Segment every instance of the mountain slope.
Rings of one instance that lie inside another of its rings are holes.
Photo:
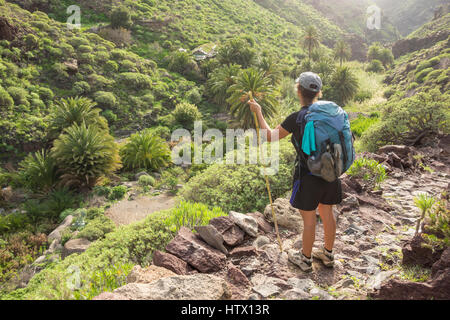
[[[369,0],[339,0],[339,4],[337,6],[335,0],[323,0],[319,1],[313,0],[303,0],[304,2],[309,4],[335,24],[347,32],[356,34],[365,38],[367,42],[376,42],[374,41],[389,42],[400,39],[400,35],[396,27],[391,23],[391,19],[386,16],[382,17],[382,24],[380,30],[369,30],[367,27],[367,8],[374,3]]]
[[[93,33],[67,29],[66,25],[50,19],[45,13],[37,11],[33,13],[11,4],[0,5],[0,116],[0,153],[27,151],[38,149],[44,139],[48,117],[52,109],[54,98],[82,95],[94,99],[105,113],[110,123],[115,125],[115,119],[120,119],[116,126],[122,128],[130,124],[137,128],[146,123],[150,125],[162,110],[162,106],[170,107],[186,94],[188,90],[195,87],[195,83],[189,82],[175,74],[168,77],[167,71],[160,69],[154,61],[144,59],[129,51],[117,48],[114,44]]]
[[[448,0],[430,0],[426,1],[420,0],[399,0],[395,1],[389,0],[373,0],[383,11],[386,16],[390,19],[400,32],[402,36],[406,36],[433,18],[435,10],[440,6],[448,3]]]

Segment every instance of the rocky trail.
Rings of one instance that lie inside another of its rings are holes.
[[[114,221],[118,225],[127,225],[142,220],[148,215],[158,211],[169,209],[175,206],[175,197],[167,193],[163,193],[153,196],[138,196],[119,201],[112,205],[110,208],[106,210],[105,215]]]
[[[128,277],[128,284],[110,293],[104,293],[94,299],[157,299],[163,297],[167,299],[273,299],[365,299],[376,296],[387,282],[400,276],[401,270],[398,266],[415,232],[415,225],[420,213],[414,206],[413,198],[423,192],[438,198],[442,192],[449,189],[450,175],[446,165],[436,160],[431,162],[432,170],[404,170],[414,165],[411,154],[415,150],[399,146],[395,151],[408,153],[401,161],[392,149],[368,156],[383,158],[390,175],[382,184],[380,190],[367,192],[359,182],[347,176],[343,178],[344,200],[335,210],[337,225],[337,234],[334,252],[335,256],[335,267],[330,269],[322,265],[320,261],[313,261],[313,272],[306,274],[288,260],[289,255],[301,248],[302,221],[296,210],[291,207],[287,199],[277,199],[274,204],[280,230],[284,251],[280,252],[273,226],[269,207],[262,213],[257,212],[244,214],[232,212],[226,217],[213,218],[208,226],[197,227],[195,233],[183,226],[175,238],[167,245],[166,252],[155,252],[152,265],[146,269],[136,266]],[[444,271],[445,281],[418,284],[431,290],[439,287],[444,297],[448,297],[448,262],[441,260],[450,254],[443,254],[439,262]],[[323,234],[322,225],[319,220],[316,231],[316,247],[322,246]]]

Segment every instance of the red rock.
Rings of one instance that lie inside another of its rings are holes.
[[[222,269],[226,266],[226,256],[221,252],[208,245],[199,239],[186,227],[181,227],[181,228],[176,236],[166,247],[167,251],[188,263],[201,272],[205,273],[218,271]]]
[[[447,247],[447,248],[441,255],[439,260],[433,264],[432,269],[432,276],[434,277],[438,276],[441,272],[449,268],[450,268],[450,247]]]
[[[265,220],[265,219],[263,214],[259,212],[256,212],[252,213],[248,213],[247,215],[252,217],[257,221],[259,230],[264,232],[265,233],[269,233],[273,231],[273,228],[271,224]]]
[[[230,263],[228,266],[227,279],[233,284],[237,286],[249,286],[250,282],[244,273],[238,268],[237,267]]]
[[[392,208],[383,198],[373,197],[372,195],[372,197],[365,195],[355,195],[358,200],[360,204],[364,204],[372,206],[376,208],[384,211],[389,212],[393,209]]]
[[[233,226],[223,233],[224,242],[228,245],[234,247],[239,245],[243,243],[245,234],[245,232],[237,226],[233,224]]]
[[[407,265],[419,265],[425,267],[432,267],[433,264],[441,258],[442,251],[435,251],[434,254],[431,249],[423,247],[422,245],[424,241],[420,235],[415,235],[413,239],[402,248],[403,259],[402,260],[402,264]]]
[[[231,291],[233,300],[246,300],[248,297],[250,291],[251,285],[250,281],[248,279],[242,271],[231,263],[229,263],[228,268],[226,279]]]
[[[209,224],[213,226],[222,234],[233,226],[234,226],[234,222],[227,216],[220,216],[222,217],[217,217],[210,220]]]
[[[255,256],[258,254],[256,248],[252,246],[248,246],[244,247],[239,247],[234,249],[230,252],[230,256],[233,258],[240,258],[246,256]]]
[[[181,275],[185,275],[189,273],[191,271],[187,263],[174,255],[157,250],[157,251],[154,252],[153,259],[153,264],[156,266],[163,267],[172,271],[177,274]]]

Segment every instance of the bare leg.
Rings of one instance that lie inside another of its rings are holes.
[[[316,214],[316,211],[307,211],[299,210],[302,216],[303,220],[303,224],[302,247],[302,251],[305,256],[311,257],[312,249],[315,239]]]
[[[334,244],[336,233],[336,221],[332,211],[333,206],[329,205],[319,204],[318,210],[323,223],[324,231],[324,239],[325,247],[328,251],[332,251]]]

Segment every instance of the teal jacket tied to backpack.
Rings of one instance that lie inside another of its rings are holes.
[[[353,144],[353,135],[350,128],[350,124],[347,113],[343,109],[333,102],[325,101],[319,101],[310,106],[304,119],[305,125],[303,132],[302,148],[303,152],[309,156],[306,162],[308,167],[312,174],[320,177],[330,182],[334,181],[350,168],[355,159],[355,152]]]

